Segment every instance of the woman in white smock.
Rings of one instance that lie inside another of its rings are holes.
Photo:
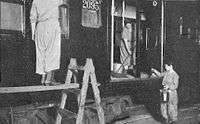
[[[61,44],[61,31],[59,23],[59,7],[62,3],[61,0],[33,0],[30,16],[30,19],[32,27],[32,38],[35,42],[36,48],[36,73],[41,74],[42,76],[42,83],[48,84],[52,82],[54,80],[53,71],[60,68],[60,64]]]

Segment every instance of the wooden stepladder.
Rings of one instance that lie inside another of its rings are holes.
[[[77,78],[78,70],[80,70],[84,71],[82,86],[80,93],[78,96],[78,105],[79,107],[77,116],[76,120],[76,124],[82,124],[84,113],[85,104],[88,87],[88,86],[90,82],[92,86],[95,99],[96,107],[99,119],[100,124],[105,124],[104,116],[104,112],[100,104],[101,102],[100,94],[96,77],[95,72],[95,70],[92,59],[87,57],[85,66],[77,66],[77,62],[75,58],[71,58],[70,61],[70,63],[68,67],[68,70],[66,78],[65,84],[70,84],[71,82],[72,76],[73,78],[75,83],[77,83]],[[63,94],[60,107],[62,109],[64,109],[67,96],[64,92]],[[61,120],[62,118],[61,116],[59,117],[58,115],[56,124],[61,124]]]

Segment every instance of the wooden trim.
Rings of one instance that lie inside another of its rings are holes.
[[[0,94],[3,93],[13,93],[28,92],[32,92],[43,91],[58,90],[66,89],[79,88],[79,84],[75,83],[70,83],[72,84],[64,84],[53,86],[41,86],[43,85],[35,86],[30,86],[14,87],[0,87]]]
[[[24,5],[23,0],[0,0],[0,2],[5,2],[9,3],[18,4]]]
[[[170,1],[173,2],[198,2],[200,0],[163,0],[166,2]],[[153,0],[146,0],[149,1],[155,1]],[[158,1],[159,0],[157,0],[157,1]]]
[[[22,35],[22,31],[20,30],[12,30],[4,29],[0,29],[0,34],[9,34]]]
[[[200,0],[164,0],[166,1],[179,2],[185,2],[183,1],[188,2],[196,2]]]
[[[165,14],[165,1],[163,0],[161,0],[161,37],[160,35],[161,39],[161,61],[160,59],[161,64],[160,67],[162,73],[164,71],[163,67],[164,63],[164,28],[165,16],[164,12]]]
[[[150,78],[119,78],[113,79],[109,82],[113,83],[124,82],[131,82],[144,81],[155,80],[159,80],[163,78],[157,77],[152,77]]]
[[[115,0],[112,0],[111,7],[111,57],[110,55],[111,59],[111,71],[113,71],[114,59],[114,11],[115,7],[114,9]]]

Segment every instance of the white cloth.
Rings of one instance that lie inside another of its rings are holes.
[[[123,40],[121,41],[120,50],[120,59],[122,64],[123,64],[125,68],[132,65],[133,64],[135,65],[135,49],[134,47],[133,56],[133,63],[131,63],[131,57],[132,53],[131,49],[132,45],[131,47],[132,43],[131,45],[132,39],[132,26],[129,30],[127,27],[124,27],[122,34],[122,38]],[[134,41],[134,45],[133,47],[136,45]]]
[[[60,68],[60,64],[61,44],[61,31],[58,19],[59,17],[59,8],[58,8],[62,1],[58,0],[33,0],[30,16],[31,23],[35,23],[37,24],[35,28],[35,36],[36,54],[36,73],[40,74],[44,74],[47,72],[58,69]]]

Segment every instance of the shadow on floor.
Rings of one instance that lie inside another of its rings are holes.
[[[149,103],[151,104],[146,104],[145,106],[148,111],[155,120],[159,122],[163,122],[164,120],[164,119],[161,114],[160,109],[160,103]]]

